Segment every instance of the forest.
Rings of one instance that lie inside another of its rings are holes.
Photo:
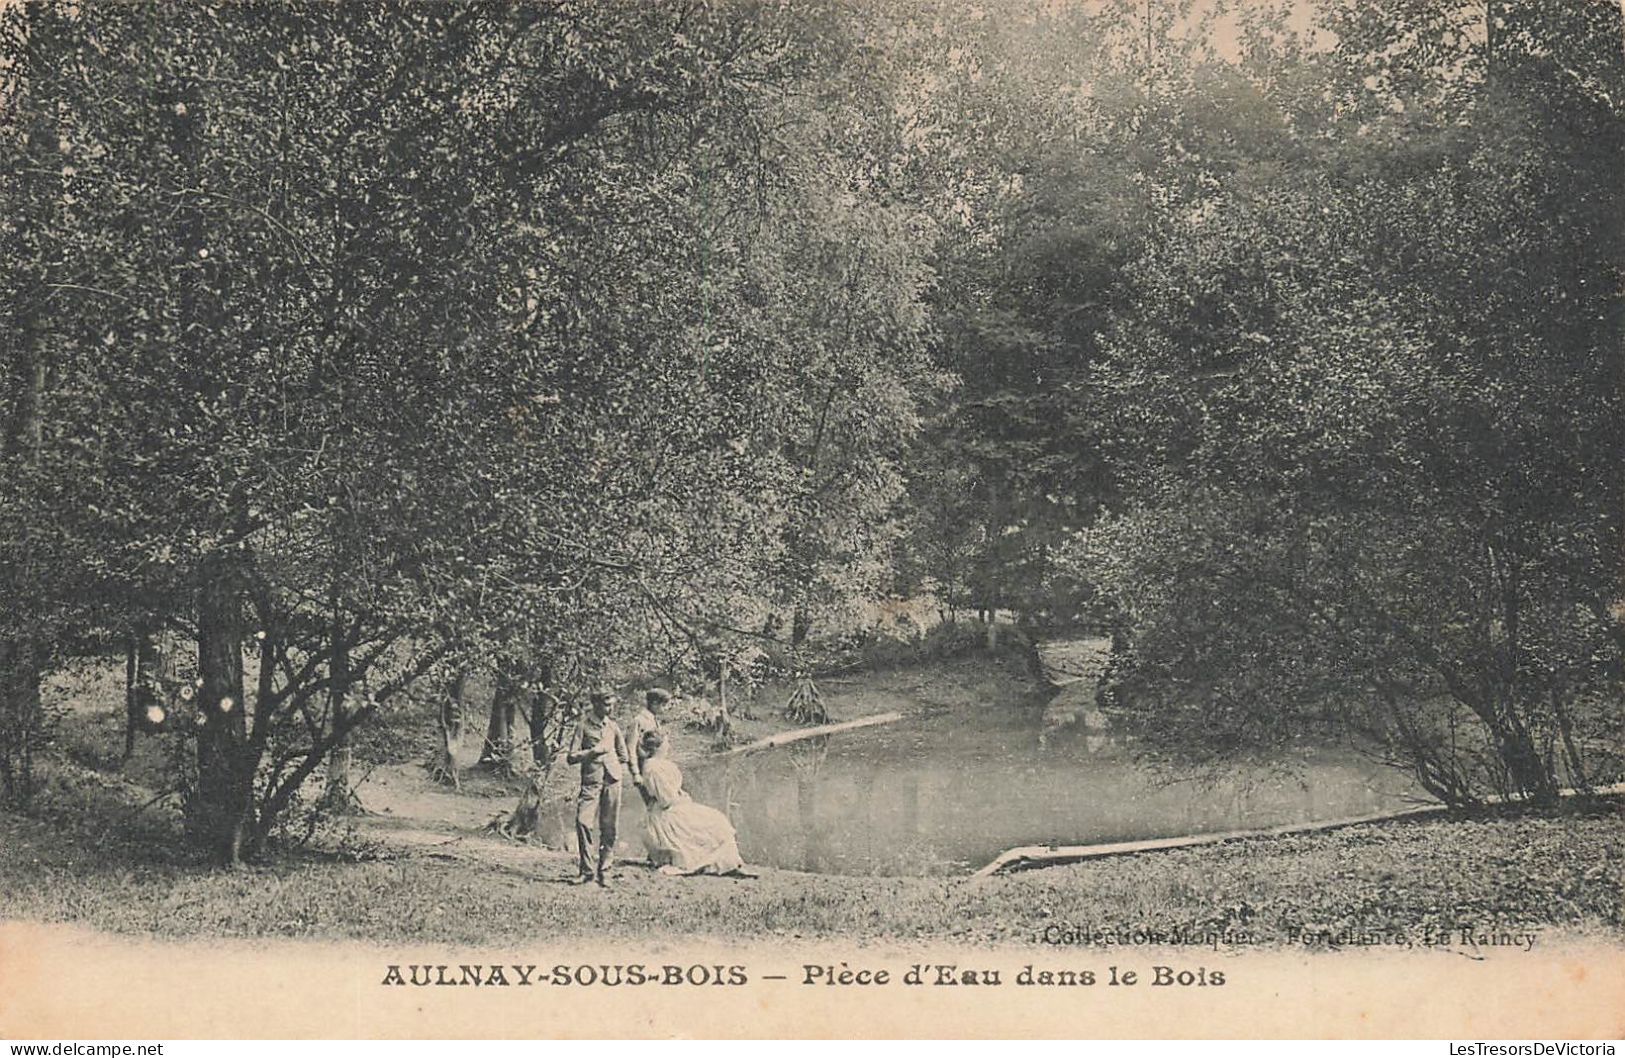
[[[274,857],[299,812],[350,810],[356,742],[427,721],[455,745],[487,718],[471,688],[490,687],[486,748],[519,774],[545,772],[594,687],[663,681],[726,696],[788,679],[797,722],[821,721],[816,682],[835,656],[896,630],[854,626],[851,613],[922,604],[931,626],[913,637],[975,651],[1080,627],[1112,641],[1100,705],[1146,758],[1194,770],[1275,757],[1308,735],[1353,738],[1448,806],[1558,800],[1620,781],[1625,734],[1625,16],[1615,0],[769,0],[81,4],[39,0],[0,6],[0,797],[9,812],[35,812],[65,719],[42,690],[58,672],[116,669],[128,744],[159,745],[188,846],[219,865]]]

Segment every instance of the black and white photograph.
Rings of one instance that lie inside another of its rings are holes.
[[[0,1038],[11,1040],[807,1038],[1605,1040],[1625,1030],[1625,3],[1603,0],[0,0]]]

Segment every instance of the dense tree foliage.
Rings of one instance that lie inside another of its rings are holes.
[[[1117,708],[1149,749],[1188,759],[1271,751],[1309,731],[1346,731],[1454,802],[1588,786],[1617,768],[1625,531],[1622,287],[1625,35],[1610,0],[1010,3],[698,0],[677,4],[557,2],[529,4],[9,5],[0,11],[0,344],[0,781],[23,800],[48,726],[39,681],[71,657],[128,653],[132,718],[175,739],[178,783],[196,840],[227,862],[260,850],[316,776],[342,805],[351,732],[407,709],[443,711],[450,739],[474,672],[498,687],[489,739],[505,760],[521,713],[542,762],[587,681],[660,667],[723,674],[747,642],[805,649],[827,615],[855,599],[933,591],[943,612],[1111,626]],[[196,661],[165,656],[164,642],[196,643]]]
[[[1043,416],[1046,438],[1101,460],[1105,482],[1076,472],[1074,494],[1108,504],[1060,564],[1107,594],[1130,648],[1117,659],[1124,717],[1151,745],[1183,758],[1272,750],[1310,730],[1352,730],[1451,802],[1497,793],[1552,798],[1561,786],[1585,787],[1617,767],[1620,627],[1608,607],[1620,595],[1621,493],[1621,189],[1613,174],[1625,158],[1620,12],[1612,5],[1383,6],[1349,3],[1319,12],[1333,43],[1312,48],[1284,26],[1258,39],[1235,65],[1185,65],[1195,76],[1151,85],[1138,135],[1159,128],[1155,161],[1135,170],[1149,219],[1131,264],[1111,271],[1121,295],[1093,314],[1088,340],[1044,328],[1072,357],[1065,408]]]
[[[53,623],[101,636],[173,623],[199,643],[197,688],[170,718],[192,745],[185,801],[200,838],[228,860],[259,846],[331,749],[425,676],[494,665],[533,686],[565,671],[590,675],[659,638],[691,647],[746,608],[769,606],[818,572],[864,559],[867,527],[898,487],[890,458],[912,429],[911,399],[922,379],[921,269],[907,212],[846,191],[815,107],[789,90],[820,83],[807,24],[756,5],[487,7],[9,8],[11,137],[14,303],[30,308],[7,342],[19,355],[7,480],[22,515],[5,542],[32,561],[14,566],[12,644],[67,644]],[[40,555],[30,533],[60,541],[60,554]],[[27,714],[21,691],[7,696],[7,716]]]

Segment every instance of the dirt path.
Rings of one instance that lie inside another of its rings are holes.
[[[494,776],[487,772],[471,770],[463,774],[461,790],[437,782],[422,764],[398,763],[373,767],[356,787],[356,795],[364,812],[347,821],[355,838],[393,853],[485,862],[512,867],[544,867],[554,871],[572,858],[567,851],[535,842],[514,841],[489,831],[490,824],[506,819],[519,799],[525,780]]]

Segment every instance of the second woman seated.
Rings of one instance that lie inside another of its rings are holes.
[[[668,746],[662,732],[652,730],[644,735],[640,744],[644,757],[641,788],[647,809],[646,839],[651,863],[667,874],[739,874],[743,867],[734,827],[722,812],[692,800],[684,789],[681,769],[668,757]]]

